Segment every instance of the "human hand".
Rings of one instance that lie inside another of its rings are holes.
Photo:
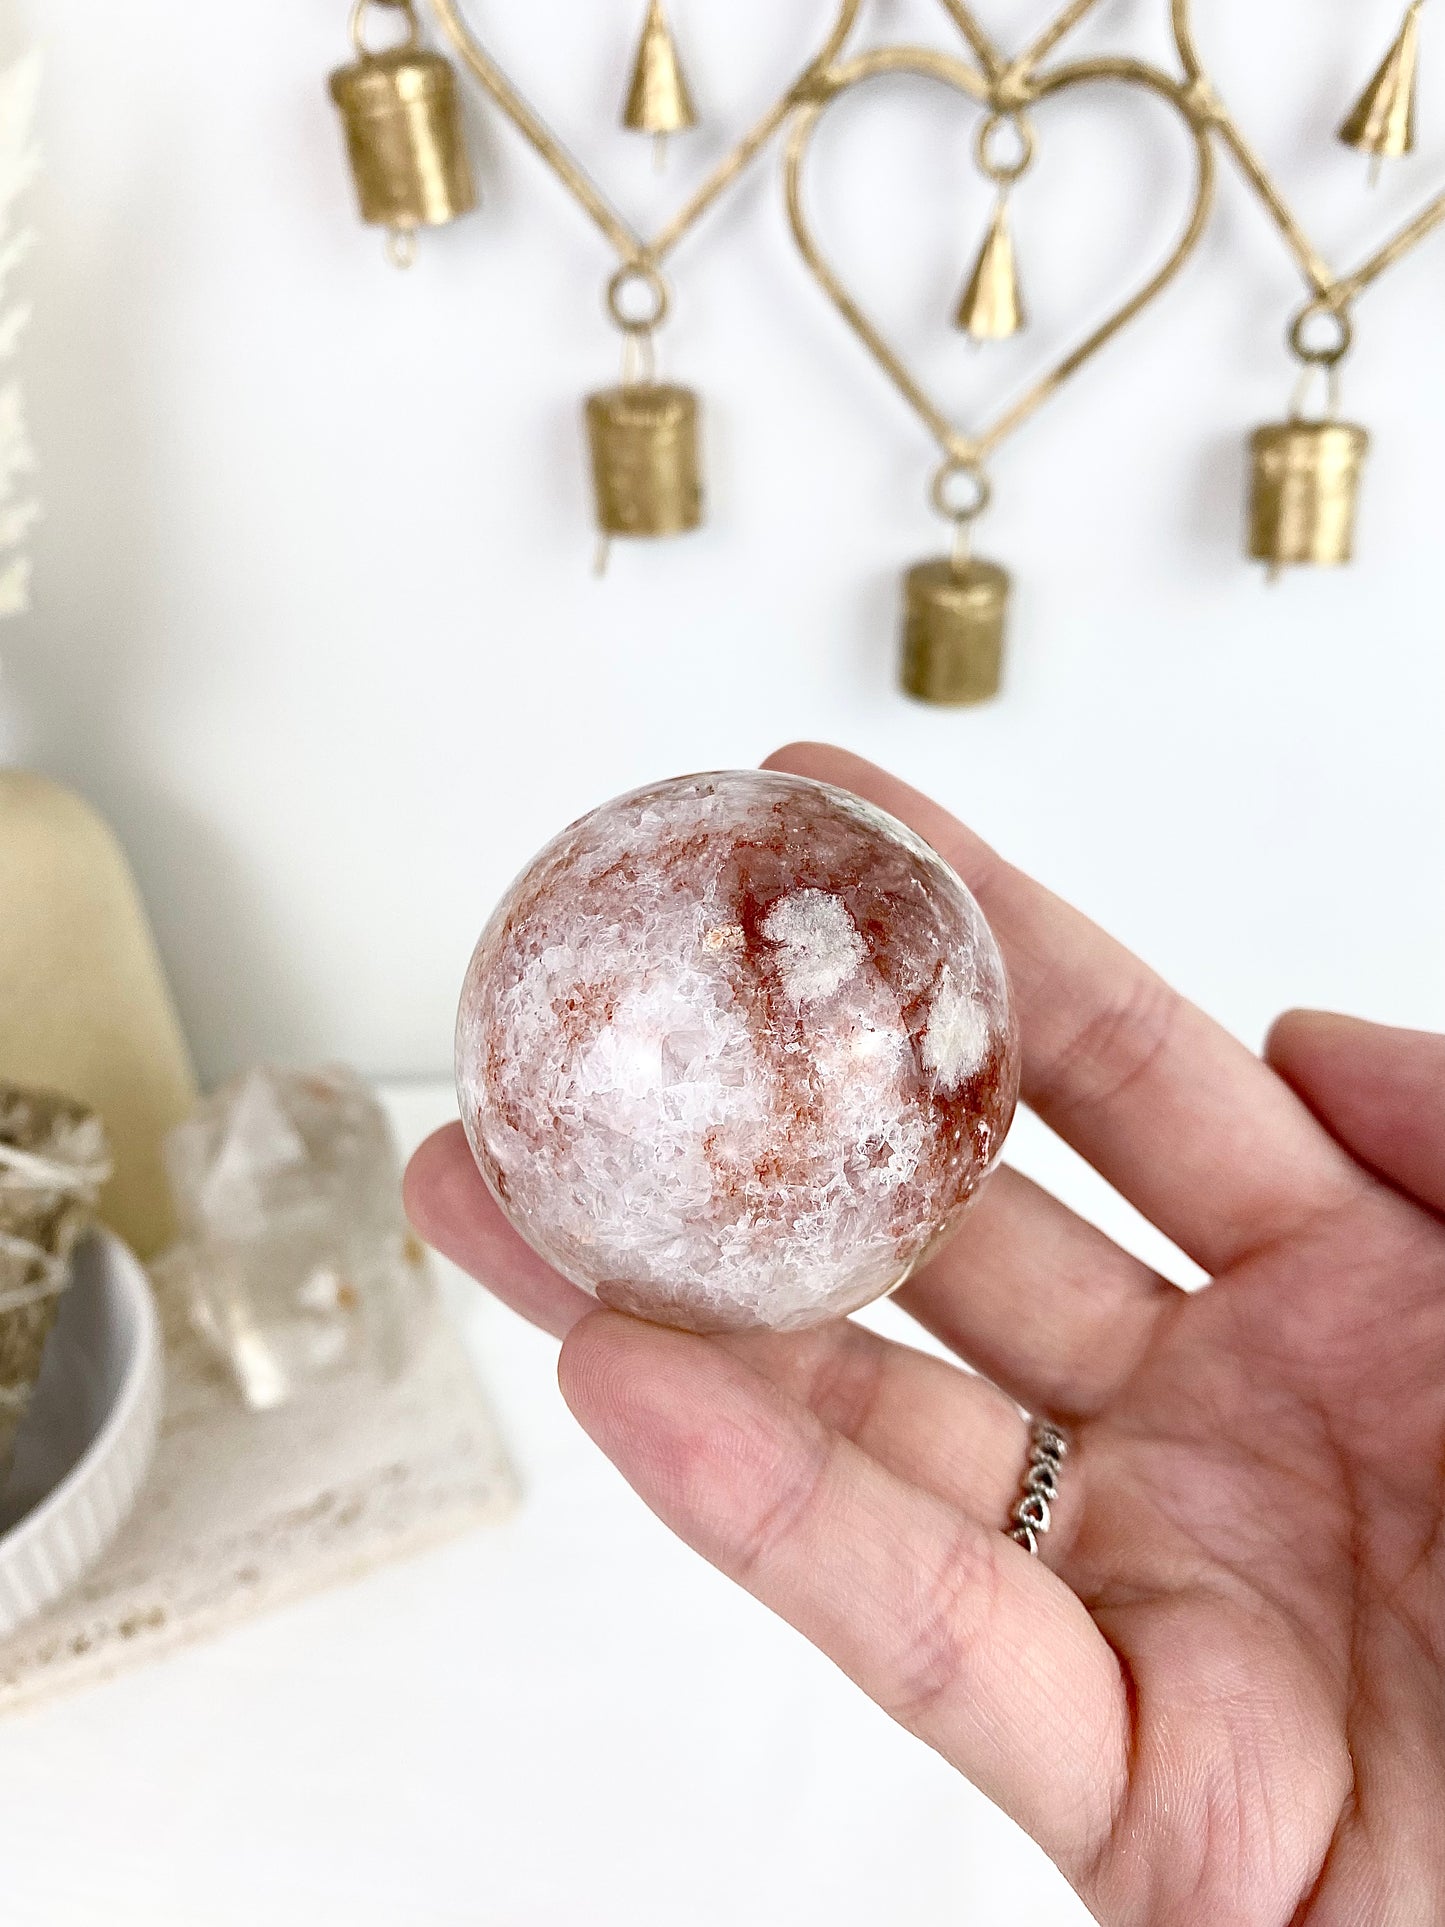
[[[958,869],[984,908],[1008,961],[1022,1031],[1025,1101],[1212,1277],[1207,1289],[1183,1293],[1012,1169],[997,1170],[949,1245],[907,1284],[896,1300],[982,1377],[845,1323],[797,1334],[702,1339],[608,1313],[546,1266],[502,1219],[456,1125],[428,1140],[407,1173],[407,1205],[421,1234],[531,1320],[564,1338],[559,1382],[575,1415],[655,1512],[681,1537],[816,1642],[884,1708],[947,1758],[1039,1840],[1106,1927],[1424,1927],[1445,1918],[1445,1039],[1300,1011],[1279,1020],[1260,1061],[1078,914],[1006,864],[926,798],[844,752],[808,745],[783,750],[769,765],[850,788],[910,823]],[[1050,1531],[1036,1560],[1004,1534],[1028,1449],[1022,1406],[1063,1423],[1072,1440]]]

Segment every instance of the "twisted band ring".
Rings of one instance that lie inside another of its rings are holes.
[[[1010,1515],[1008,1535],[1033,1556],[1037,1556],[1040,1541],[1052,1524],[1052,1508],[1057,1499],[1061,1464],[1068,1451],[1068,1440],[1059,1429],[1046,1420],[1035,1419],[1031,1425],[1029,1453],[1020,1495]]]

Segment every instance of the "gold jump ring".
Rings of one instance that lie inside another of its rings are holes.
[[[931,478],[929,492],[931,503],[940,515],[958,524],[965,524],[973,521],[985,511],[991,499],[991,487],[981,465],[976,459],[949,455]],[[954,492],[955,486],[963,480],[972,488],[971,498],[959,502]]]
[[[626,334],[637,336],[649,334],[665,320],[670,304],[670,296],[667,284],[660,272],[649,263],[627,262],[614,273],[607,284],[605,300],[607,311],[614,324]],[[634,286],[640,286],[646,289],[651,299],[651,312],[642,316],[629,315],[621,305],[625,291]]]
[[[413,0],[354,0],[350,16],[350,36],[358,57],[364,61],[378,57],[376,51],[367,45],[364,32],[365,18],[368,6],[375,4],[391,12],[400,13],[405,20],[407,32],[404,39],[384,51],[391,52],[408,52],[419,46],[420,28]]]
[[[1353,328],[1347,309],[1337,307],[1322,298],[1306,304],[1291,320],[1286,337],[1289,348],[1299,361],[1332,369],[1349,351],[1353,341]],[[1304,330],[1318,317],[1327,317],[1336,325],[1337,337],[1333,343],[1313,345],[1306,341]]]
[[[1018,180],[1031,164],[1035,150],[1035,137],[1031,124],[1022,111],[995,111],[991,112],[980,122],[975,138],[975,156],[979,169],[998,186],[1005,187]],[[1012,162],[999,162],[992,157],[991,150],[995,134],[1005,125],[1011,127],[1018,143],[1018,153]]]

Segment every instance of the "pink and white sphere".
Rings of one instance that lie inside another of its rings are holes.
[[[997,1156],[1017,1101],[1018,1045],[1002,958],[981,911],[955,872],[908,827],[849,793],[795,776],[750,770],[686,776],[640,789],[594,809],[549,843],[509,889],[478,941],[463,987],[456,1035],[461,1114],[478,1166],[509,1221],[552,1266],[609,1307],[695,1331],[798,1328],[846,1314],[896,1288],[947,1235]]]

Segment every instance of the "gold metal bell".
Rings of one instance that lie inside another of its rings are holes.
[[[698,118],[661,0],[650,0],[635,58],[622,117],[625,129],[649,133],[660,138],[695,127]]]
[[[1344,421],[1293,419],[1258,427],[1251,438],[1251,485],[1249,507],[1248,551],[1251,558],[1266,562],[1272,569],[1299,564],[1340,565],[1351,560],[1358,484],[1370,437],[1362,426]]]
[[[702,522],[699,440],[700,408],[698,395],[686,386],[652,381],[629,381],[587,396],[585,409],[598,527],[604,537],[659,537],[695,530]]]
[[[409,2],[401,7],[409,26],[404,44],[378,53],[367,49],[360,33],[366,0],[359,0],[351,21],[359,59],[332,72],[328,85],[343,122],[362,221],[388,229],[393,239],[393,257],[401,266],[409,261],[416,228],[447,223],[475,207],[476,195],[463,136],[455,77],[446,59],[419,49],[416,17]]]
[[[957,706],[981,702],[995,695],[999,690],[1010,579],[1005,569],[987,560],[941,558],[916,563],[905,575],[900,682],[906,694],[934,705]]]
[[[1020,285],[1014,241],[1008,217],[1008,194],[1032,163],[1035,142],[1031,124],[1022,114],[994,112],[981,121],[975,140],[975,158],[980,169],[998,191],[989,225],[954,314],[954,325],[976,342],[1005,340],[1027,327],[1027,315]],[[1014,153],[1002,156],[994,152],[994,137],[1002,130],[1013,129]]]
[[[1006,198],[1000,194],[988,230],[955,313],[955,326],[976,342],[1007,339],[1028,325],[1018,274],[1014,245],[1007,217]]]
[[[1398,158],[1414,150],[1415,143],[1415,98],[1418,57],[1418,25],[1421,0],[1414,0],[1407,11],[1400,29],[1387,54],[1338,131],[1339,141],[1371,156],[1376,167],[1381,158]]]

